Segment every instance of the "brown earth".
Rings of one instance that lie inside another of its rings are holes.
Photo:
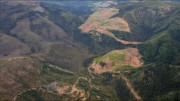
[[[103,61],[106,65],[102,67],[100,64],[101,63],[98,63],[95,61],[91,64],[89,68],[89,72],[91,72],[97,74],[101,74],[107,72],[111,72],[116,71],[116,68],[113,68],[116,66],[129,65],[133,67],[133,68],[137,68],[142,66],[144,64],[142,60],[142,56],[139,53],[138,49],[136,48],[125,48],[127,49],[120,50],[116,50],[114,51],[118,53],[116,54],[124,54],[125,56],[126,57],[122,60],[111,60],[107,58],[106,57]],[[114,66],[112,66],[112,63],[114,63]]]
[[[8,101],[12,99],[14,95],[20,92],[24,89],[26,89],[36,87],[38,86],[38,80],[40,79],[39,72],[39,67],[35,61],[30,58],[24,57],[15,57],[13,58],[5,58],[3,59],[7,61],[4,61],[4,62],[0,64],[0,96],[0,100],[6,100]]]
[[[104,34],[108,35],[112,37],[116,40],[122,43],[123,44],[139,44],[142,42],[135,42],[127,41],[120,39],[116,37],[115,36],[114,34],[110,32],[110,30],[114,30],[127,32],[131,32],[131,31],[127,22],[123,19],[119,17],[112,17],[117,14],[118,14],[119,10],[115,8],[107,8],[100,10],[90,15],[86,22],[79,27],[80,28],[82,32],[86,33],[97,34],[95,33],[94,32],[94,31],[98,32],[98,34]]]
[[[59,95],[64,95],[64,94],[68,95],[75,100],[79,100],[83,101],[87,100],[87,99],[90,95],[90,94],[87,90],[87,92],[82,89],[78,88],[77,85],[80,80],[86,80],[89,84],[91,89],[92,87],[96,88],[96,86],[91,83],[91,80],[86,79],[88,78],[82,77],[78,77],[76,81],[73,85],[69,85],[65,84],[61,86],[55,85],[54,90],[56,90]]]
[[[102,67],[99,62],[98,64],[97,61],[93,61],[93,63],[89,66],[88,70],[90,74],[92,77],[93,79],[94,77],[93,73],[94,74],[101,74],[106,72],[117,73],[118,73],[120,78],[123,79],[126,84],[127,87],[133,95],[136,100],[137,101],[142,101],[142,100],[141,96],[137,93],[129,81],[120,71],[120,70],[116,71],[113,65],[112,67],[112,63],[113,61],[115,66],[119,66],[124,65],[124,64],[129,65],[135,68],[141,67],[143,64],[142,57],[139,53],[138,49],[136,48],[125,48],[127,49],[120,50],[116,50],[114,51],[118,54],[125,54],[125,58],[122,60],[112,60],[105,58],[103,61],[106,65]]]
[[[103,9],[96,12],[91,15],[90,16],[84,24],[79,27],[82,31],[82,32],[86,32],[86,33],[92,30],[95,30],[99,32],[99,33],[108,34],[109,31],[107,30],[116,30],[130,32],[130,29],[127,22],[121,18],[117,17],[111,18],[112,16],[117,14],[119,11],[118,9],[114,8],[110,8],[106,9]]]

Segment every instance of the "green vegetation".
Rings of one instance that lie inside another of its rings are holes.
[[[38,101],[44,101],[44,100],[40,94],[35,90],[29,90],[25,92],[20,95],[17,96],[16,100],[21,101],[33,101],[31,100]]]
[[[126,29],[126,26],[120,25],[119,28],[122,29]]]
[[[170,35],[175,33],[166,32],[162,32],[164,33],[160,33],[153,37],[149,40],[147,41],[143,44],[139,46],[139,48],[144,57],[145,62],[149,63],[152,62],[156,62],[168,64],[179,64],[180,56],[180,49],[177,47],[180,47],[180,42],[179,42],[175,40],[171,37],[172,36]]]
[[[125,54],[120,54],[111,52],[111,53],[108,54],[108,58],[111,60],[124,60],[125,56]]]
[[[102,82],[107,85],[108,85],[109,83],[110,85],[113,80],[112,73],[108,72],[102,74],[103,78]]]
[[[110,51],[112,52],[109,52],[103,56],[101,57],[95,58],[95,62],[98,63],[102,62],[107,59],[111,61],[112,59],[112,61],[115,60],[120,60],[120,61],[124,60],[125,56],[126,55],[122,53],[124,52],[120,53],[119,53],[115,51]]]
[[[103,58],[101,57],[97,57],[99,58],[95,58],[95,62],[98,63],[102,62],[103,60]]]
[[[135,41],[137,39],[135,37],[136,35],[126,32],[119,31],[113,30],[111,30],[111,34],[112,32],[115,36],[116,37],[123,40],[131,41]],[[120,27],[122,27],[121,25]]]
[[[143,98],[143,99],[148,101],[153,100],[159,99],[160,101],[167,98],[167,99],[171,99],[171,101],[175,101],[179,99],[178,94],[179,96],[179,86],[178,86],[180,81],[179,80],[179,76],[177,71],[179,71],[180,67],[180,66],[168,65],[160,63],[154,63],[146,65],[141,68],[137,69],[125,74],[131,81],[131,82],[135,88]],[[167,95],[169,96],[166,96]]]
[[[129,41],[143,41],[141,45],[136,46],[139,50],[145,62],[143,67],[136,69],[131,66],[126,64],[117,66],[116,61],[119,63],[125,59],[126,55],[122,52],[112,51],[119,49],[124,49],[126,46],[117,41],[113,38],[107,35],[101,34],[98,36],[82,33],[78,28],[81,24],[83,24],[90,14],[93,13],[90,6],[87,6],[87,9],[81,8],[69,7],[69,1],[67,7],[49,3],[38,2],[45,10],[45,12],[34,11],[35,6],[39,6],[38,3],[31,7],[31,3],[25,4],[21,4],[5,1],[1,1],[0,18],[0,72],[1,76],[0,95],[0,100],[9,100],[17,94],[17,101],[29,101],[34,100],[41,101],[72,100],[68,94],[60,96],[55,91],[46,89],[46,86],[56,81],[60,85],[73,85],[79,77],[83,77],[88,78],[89,81],[83,79],[77,83],[77,87],[89,92],[89,96],[88,100],[116,100],[128,101],[135,100],[123,80],[118,78],[119,76],[109,72],[101,75],[94,75],[93,80],[88,72],[87,68],[89,64],[93,62],[93,59],[103,67],[106,65],[106,60],[111,62],[110,66],[120,71],[128,78],[132,85],[144,101],[160,100],[161,101],[178,101],[180,93],[180,82],[179,78],[180,62],[180,39],[179,35],[180,21],[180,9],[179,3],[175,3],[171,2],[167,3],[159,1],[157,2],[138,2],[129,4],[129,2],[116,5],[120,12],[112,17],[120,17],[127,21],[131,30],[131,32],[110,31],[118,38]],[[101,18],[98,18],[102,27],[110,25],[115,22],[101,21]],[[98,15],[93,15],[91,20],[97,19]],[[121,29],[125,28],[124,26],[116,25]],[[89,80],[94,87],[90,88]],[[44,86],[41,90],[36,88]],[[30,89],[35,87],[37,90]]]
[[[91,89],[90,85],[88,81],[83,79],[80,79],[78,83],[77,82],[77,87],[86,91],[86,92],[91,90]]]
[[[114,67],[115,66],[115,62],[112,62],[111,67]]]
[[[171,101],[175,101],[179,99],[179,79],[178,81],[179,75],[179,69],[180,59],[180,51],[179,46],[180,48],[179,33],[179,25],[180,27],[179,20],[180,22],[179,16],[180,16],[178,12],[180,11],[178,4],[168,3],[170,4],[163,3],[151,2],[137,3],[130,6],[124,5],[120,7],[122,12],[118,15],[124,17],[128,22],[132,32],[132,34],[123,32],[113,31],[112,32],[116,36],[122,39],[129,40],[134,40],[145,41],[144,43],[138,46],[138,48],[143,57],[145,64],[142,68],[130,70],[130,73],[124,72],[125,75],[129,78],[135,89],[145,101],[150,101],[155,100],[164,101],[168,100]],[[167,13],[162,16],[155,16],[147,9],[152,10],[158,14],[165,12]],[[166,11],[168,7],[171,7],[173,10]],[[126,13],[133,10],[133,13]],[[148,6],[152,4],[154,6]],[[125,15],[122,14],[125,13]],[[148,22],[147,20],[148,17]]]
[[[42,68],[41,75],[44,73],[47,73],[49,71],[57,72],[58,74],[58,72],[62,74],[64,73],[65,74],[73,75],[74,73],[73,72],[66,69],[60,67],[56,65],[48,63],[49,62],[41,62],[42,67],[40,68]]]
[[[103,100],[115,100],[115,101],[119,100],[117,94],[115,90],[115,83],[113,77],[112,79],[112,74],[110,73],[105,73],[101,75],[101,78],[95,77],[95,79],[93,79],[92,83],[96,85],[95,86],[99,87],[99,89],[98,89],[94,87],[92,89],[90,92],[90,94],[91,94],[89,99],[87,100],[98,100],[96,99]],[[99,96],[99,98],[96,97]]]
[[[119,98],[121,101],[127,101],[134,100],[133,97],[133,96],[130,92],[130,91],[127,87],[125,83],[122,79],[117,79],[116,82],[116,87],[115,88]]]
[[[109,26],[110,25],[110,21],[104,21],[106,22],[102,22],[101,25],[102,26]]]

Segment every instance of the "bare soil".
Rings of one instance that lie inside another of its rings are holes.
[[[107,64],[106,65],[102,67],[100,64],[95,61],[93,61],[93,63],[89,66],[88,70],[92,77],[94,78],[93,74],[101,74],[107,72],[118,73],[120,77],[120,78],[124,80],[127,86],[127,87],[134,96],[134,98],[138,101],[142,101],[142,100],[141,96],[137,93],[129,81],[120,71],[120,70],[117,71],[113,68],[112,63],[113,61],[115,66],[123,64],[124,66],[124,64],[129,65],[135,68],[141,67],[144,64],[142,60],[142,56],[139,53],[138,49],[136,48],[125,48],[127,49],[120,50],[116,50],[114,51],[118,54],[125,54],[125,56],[124,60],[120,61],[116,60],[110,60],[106,58],[105,58],[103,62]]]
[[[111,18],[112,16],[117,14],[119,11],[118,9],[114,8],[110,8],[106,9],[103,9],[96,12],[91,15],[90,16],[86,22],[81,26],[80,25],[80,30],[81,28],[82,32],[86,32],[86,33],[92,30],[95,30],[99,32],[100,33],[107,34],[110,32],[107,30],[116,30],[130,32],[130,29],[127,22],[123,19],[118,17]]]
[[[57,90],[58,94],[62,95],[65,94],[69,95],[73,98],[75,99],[73,100],[79,100],[83,101],[87,100],[87,99],[90,95],[88,91],[86,92],[83,90],[77,87],[77,85],[79,81],[80,80],[84,80],[88,81],[89,84],[91,88],[93,88],[91,87],[97,88],[93,83],[92,85],[91,80],[89,80],[85,77],[78,77],[78,78],[74,84],[73,85],[69,85],[57,86],[56,88],[56,92]]]
[[[92,32],[90,31],[95,31],[99,33],[100,34],[104,34],[108,35],[112,37],[116,40],[122,43],[123,44],[139,44],[142,42],[135,42],[127,41],[120,39],[116,37],[115,36],[114,34],[110,32],[110,30],[114,30],[127,32],[131,32],[131,31],[128,24],[123,18],[117,17],[112,17],[117,14],[118,14],[119,10],[120,9],[112,8],[107,8],[100,10],[96,12],[89,16],[89,17],[86,22],[79,27],[80,28],[82,32],[87,33]],[[92,33],[90,34],[94,34],[96,33]]]
[[[126,57],[122,60],[111,60],[107,58],[103,60],[103,61],[106,65],[102,67],[100,64],[101,63],[98,63],[95,61],[91,64],[89,68],[89,72],[91,72],[97,74],[101,74],[107,72],[111,72],[116,71],[115,69],[117,68],[112,67],[112,63],[114,63],[114,66],[116,66],[128,65],[133,66],[131,67],[135,68],[141,67],[144,63],[142,60],[142,56],[139,53],[138,49],[136,48],[129,48],[131,47],[121,50],[114,50],[118,53],[116,54],[124,54],[125,56]]]
[[[140,97],[139,94],[135,91],[133,87],[127,78],[119,71],[118,73],[119,73],[120,78],[121,78],[125,81],[128,88],[134,96],[137,101],[142,101],[141,95]]]

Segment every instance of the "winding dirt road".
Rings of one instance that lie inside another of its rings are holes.
[[[139,95],[134,89],[134,87],[132,87],[132,86],[128,79],[119,71],[120,72],[116,72],[119,74],[120,78],[122,78],[126,83],[127,87],[131,92],[134,96],[137,101],[143,101],[141,97]]]
[[[0,67],[1,67],[10,62],[13,60],[20,59],[29,58],[27,57],[17,57],[13,58],[10,58],[5,62],[1,64],[0,63]]]

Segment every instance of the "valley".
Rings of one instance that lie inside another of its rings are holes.
[[[137,1],[130,0],[124,1],[105,1],[101,0],[95,1],[91,0],[83,1],[53,1],[48,0],[42,1],[38,0],[28,1],[25,0],[21,1],[16,0],[14,1],[4,0],[0,2],[0,68],[0,100],[5,101],[92,101],[149,101],[155,100],[164,101],[177,101],[179,98],[179,89],[180,51],[180,38],[179,34],[180,30],[180,10],[178,1],[165,2],[160,0],[154,1],[145,1],[147,0]]]

